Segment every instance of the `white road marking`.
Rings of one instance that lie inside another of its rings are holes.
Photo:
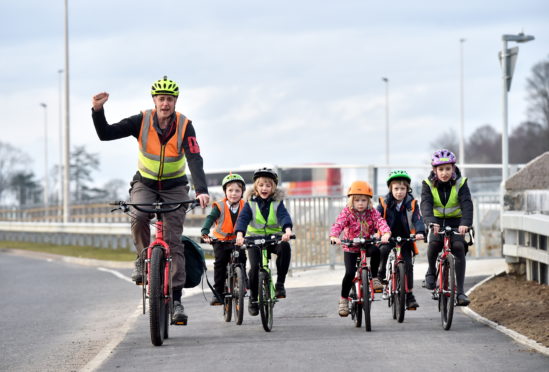
[[[110,273],[119,278],[128,282],[133,283],[134,283],[130,278],[115,270],[105,268],[101,267],[96,268],[100,271],[106,272]]]

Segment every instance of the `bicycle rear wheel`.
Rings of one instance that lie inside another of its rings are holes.
[[[355,327],[360,328],[362,324],[362,311],[361,307],[358,302],[358,297],[355,283],[354,282],[350,292],[351,303],[350,306],[351,312],[351,316],[355,324]]]
[[[364,313],[365,323],[365,330],[369,332],[371,329],[371,317],[370,313],[371,307],[370,286],[370,282],[368,273],[370,272],[365,267],[362,271],[361,282],[362,280],[362,293],[363,301],[362,305]]]
[[[244,309],[245,285],[244,271],[241,266],[236,266],[235,271],[235,278],[232,296],[234,310],[236,323],[237,325],[241,325],[243,320]]]
[[[266,332],[270,332],[272,328],[273,320],[273,308],[274,304],[273,300],[274,296],[271,292],[271,285],[270,278],[267,272],[261,271],[259,274],[258,296],[260,313],[263,327]]]
[[[231,322],[232,312],[232,298],[234,295],[234,288],[235,278],[234,273],[230,266],[227,270],[227,276],[225,282],[224,294],[222,294],[224,317],[225,322]]]
[[[163,344],[164,338],[167,333],[166,328],[168,327],[169,311],[167,301],[163,294],[164,280],[164,271],[166,262],[165,259],[163,247],[159,245],[153,247],[150,264],[149,302],[150,334],[153,345],[160,346]]]
[[[455,301],[455,288],[456,284],[455,269],[455,257],[450,253],[446,258],[442,265],[442,278],[443,286],[441,295],[441,317],[442,325],[444,330],[449,330],[452,324]]]
[[[405,262],[400,262],[397,266],[395,275],[396,281],[396,288],[394,308],[395,308],[394,312],[396,313],[398,322],[402,323],[404,319],[405,309],[405,298],[406,294],[405,281]]]

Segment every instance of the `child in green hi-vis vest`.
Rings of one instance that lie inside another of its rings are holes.
[[[462,177],[460,170],[456,165],[457,160],[454,154],[445,148],[434,152],[431,160],[432,170],[428,178],[423,181],[420,207],[426,226],[433,225],[433,231],[430,236],[427,253],[429,266],[425,278],[425,287],[430,290],[435,288],[436,259],[438,254],[443,249],[443,240],[441,236],[436,234],[447,226],[458,229],[460,235],[453,235],[452,242],[452,252],[455,257],[457,290],[457,306],[467,306],[470,302],[464,291],[464,283],[466,264],[466,245],[464,236],[473,222],[473,204],[467,182],[467,178]]]
[[[244,241],[244,235],[255,235],[282,234],[282,243],[268,249],[276,255],[277,280],[275,285],[277,298],[286,298],[284,283],[289,268],[291,256],[291,248],[289,243],[293,226],[291,218],[282,200],[283,194],[281,190],[277,188],[278,184],[278,174],[270,168],[263,168],[254,172],[253,179],[253,187],[245,196],[246,203],[239,215],[236,224],[235,231],[237,235],[236,245],[242,245]],[[250,269],[248,273],[250,294],[248,310],[251,316],[258,316],[259,310],[257,299],[258,293],[258,265],[261,259],[259,248],[248,249],[250,265]]]

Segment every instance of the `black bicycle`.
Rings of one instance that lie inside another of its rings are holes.
[[[156,238],[142,253],[146,254],[144,269],[144,279],[142,285],[143,314],[146,314],[146,302],[148,298],[151,340],[154,346],[161,346],[164,340],[169,337],[168,329],[170,324],[179,325],[187,324],[175,322],[173,318],[174,307],[172,293],[172,257],[170,247],[164,240],[162,215],[176,210],[187,205],[186,213],[200,204],[198,200],[187,200],[179,202],[134,203],[123,201],[116,201],[109,204],[118,207],[111,210],[111,212],[119,210],[134,218],[130,211],[130,205],[141,212],[156,214]]]
[[[219,244],[229,246],[231,247],[231,253],[227,268],[224,286],[224,290],[223,294],[215,294],[220,296],[223,304],[223,312],[225,321],[230,322],[232,318],[233,310],[236,324],[241,325],[243,321],[244,307],[244,300],[246,293],[246,286],[245,265],[240,262],[241,248],[234,245],[235,240],[226,241],[215,239],[211,239],[209,244]]]
[[[270,332],[273,324],[273,309],[276,302],[277,302],[275,286],[273,282],[270,267],[269,268],[270,254],[267,248],[281,243],[282,235],[276,234],[269,234],[265,235],[257,235],[245,237],[245,245],[247,249],[254,247],[259,247],[262,259],[258,262],[259,267],[258,284],[258,303],[263,327],[266,332]],[[291,235],[291,239],[295,239],[295,235]]]

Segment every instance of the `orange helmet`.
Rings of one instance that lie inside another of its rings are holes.
[[[369,183],[364,181],[354,181],[349,188],[347,194],[347,196],[354,195],[365,195],[371,197],[373,196],[373,190]]]

